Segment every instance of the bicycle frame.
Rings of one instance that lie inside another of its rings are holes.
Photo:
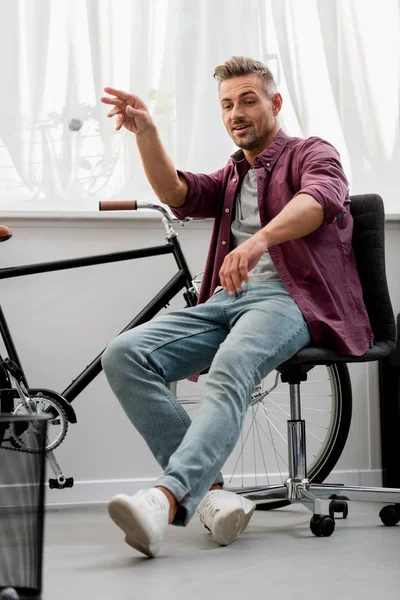
[[[196,304],[196,296],[193,291],[191,274],[176,234],[171,228],[167,238],[167,243],[163,245],[127,251],[56,261],[0,269],[0,280],[28,275],[90,266],[154,256],[173,254],[179,270],[160,291],[126,327],[120,333],[126,331],[151,319],[164,307],[182,290],[186,288],[185,299],[188,305],[192,306]],[[86,388],[101,371],[101,357],[105,349],[71,382],[71,384],[60,394],[70,403]],[[22,381],[27,389],[29,386],[3,311],[0,305],[0,333],[9,357],[19,368],[22,372]]]

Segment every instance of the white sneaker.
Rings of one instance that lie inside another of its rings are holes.
[[[208,492],[198,506],[197,511],[199,514],[200,520],[211,533],[214,540],[221,545],[228,545],[234,541],[247,526],[256,507],[255,503],[241,496],[226,490],[214,490]]]
[[[108,505],[108,512],[113,521],[122,529],[125,534],[125,539],[126,543],[149,557],[154,557],[158,554],[160,547],[165,535],[169,519],[169,501],[163,492],[157,488],[153,488],[140,490],[133,496],[129,496],[124,494],[118,494],[111,499]]]

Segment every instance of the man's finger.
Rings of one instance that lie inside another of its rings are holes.
[[[242,255],[239,262],[239,273],[241,278],[241,282],[246,281],[244,282],[248,282],[248,258],[243,255]]]
[[[220,281],[221,285],[225,290],[226,286],[225,276],[222,268],[221,267],[219,274]]]
[[[124,101],[129,100],[127,99],[132,98],[136,99],[136,96],[134,95],[115,88],[109,87],[105,87],[104,90],[107,93],[115,96],[119,99],[123,100]]]
[[[117,114],[119,114],[121,111],[119,107],[116,107],[110,111],[107,115],[108,117],[112,117]]]
[[[225,279],[225,285],[224,289],[232,296],[235,294],[236,288],[232,278],[230,274],[228,274]]]
[[[230,274],[234,287],[237,292],[242,291],[242,287],[241,285],[243,280],[241,277],[239,265],[240,265],[240,260],[241,260],[240,256],[238,256],[232,261],[231,265]]]
[[[125,120],[124,116],[120,113],[121,114],[118,114],[116,122],[116,126],[115,128],[117,131],[121,129]]]
[[[219,273],[221,284],[225,291],[228,291],[228,283],[227,279],[229,275],[232,257],[229,253],[225,258]]]
[[[102,96],[100,99],[102,103],[109,104],[116,106],[121,106],[126,103],[125,102],[125,101],[118,98]]]
[[[228,291],[228,281],[226,272],[220,272],[220,281],[222,288],[223,286],[224,291]]]

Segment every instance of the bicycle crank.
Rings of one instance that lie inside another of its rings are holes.
[[[45,452],[47,453],[53,450],[59,446],[65,438],[68,430],[68,419],[65,411],[61,404],[56,400],[48,397],[41,393],[39,393],[20,403],[19,403],[12,414],[21,416],[28,415],[47,415],[50,413],[52,417],[48,424],[46,436]],[[33,453],[39,453],[41,449],[38,444],[35,421],[11,423],[10,430],[11,435],[10,442],[16,448]]]

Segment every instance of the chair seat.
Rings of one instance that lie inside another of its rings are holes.
[[[306,347],[301,350],[289,360],[281,364],[278,369],[298,366],[301,365],[323,365],[341,362],[342,363],[363,362],[380,360],[388,356],[393,350],[392,345],[382,341],[374,344],[364,355],[360,356],[346,355],[340,354],[333,350],[315,346]]]
[[[309,346],[302,349],[290,359],[277,367],[277,371],[287,371],[291,368],[302,366],[329,365],[336,363],[350,363],[375,361],[380,360],[390,355],[393,351],[393,343],[377,342],[363,355],[359,356],[347,355],[340,354],[331,349],[315,346]],[[206,369],[200,373],[204,375],[208,373],[210,369]]]

